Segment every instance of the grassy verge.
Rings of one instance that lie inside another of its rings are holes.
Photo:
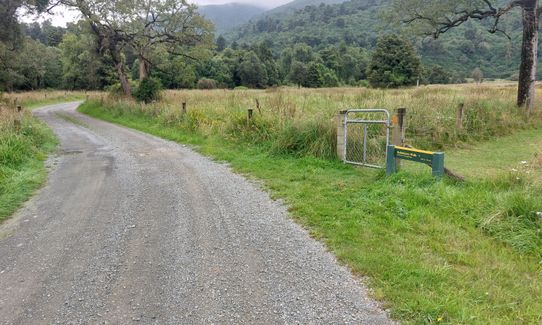
[[[504,173],[497,176],[460,184],[448,180],[436,181],[425,173],[414,171],[401,173],[386,179],[380,172],[350,167],[339,162],[306,156],[297,157],[269,153],[269,146],[264,143],[250,145],[224,137],[185,130],[150,113],[144,114],[136,110],[120,110],[112,106],[104,107],[95,102],[89,102],[79,108],[83,113],[176,141],[196,145],[199,151],[220,160],[228,161],[237,171],[262,180],[275,197],[284,199],[290,207],[291,214],[317,238],[323,241],[337,257],[357,274],[368,276],[375,297],[390,307],[394,318],[410,323],[476,323],[485,324],[536,323],[542,321],[542,219],[539,214],[542,210],[542,188],[534,186],[529,175]],[[533,159],[532,169],[542,168],[542,162]]]
[[[0,105],[0,223],[8,218],[31,196],[33,192],[43,184],[47,175],[44,165],[44,161],[48,155],[56,146],[56,139],[51,130],[31,116],[28,112],[21,115],[15,113],[13,108]]]

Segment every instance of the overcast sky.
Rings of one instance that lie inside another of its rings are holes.
[[[68,10],[63,8],[58,8],[54,16],[45,15],[45,16],[37,18],[32,16],[23,17],[23,21],[27,22],[42,21],[46,19],[51,19],[54,26],[65,26],[67,22],[70,22],[76,20],[78,16],[78,14],[72,10]],[[228,3],[242,3],[251,4],[267,8],[272,8],[288,3],[294,0],[267,0],[263,1],[247,0],[193,0],[193,2],[199,5],[223,4]]]

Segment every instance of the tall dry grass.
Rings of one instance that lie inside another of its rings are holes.
[[[300,155],[311,155],[324,158],[334,158],[336,142],[336,117],[339,111],[354,108],[385,108],[391,111],[403,107],[407,107],[407,142],[413,146],[429,149],[440,149],[505,135],[520,129],[542,125],[542,112],[541,108],[542,91],[539,89],[535,112],[528,120],[522,111],[515,106],[516,87],[511,84],[493,84],[489,85],[469,85],[429,86],[409,89],[383,90],[360,88],[310,89],[282,88],[263,90],[170,90],[163,93],[162,100],[148,105],[114,99],[105,99],[106,104],[119,114],[126,112],[146,115],[157,119],[161,124],[177,126],[181,130],[200,133],[205,136],[216,135],[232,140],[267,144],[272,152]],[[463,128],[456,128],[456,117],[459,104],[464,104],[465,112]],[[247,117],[247,108],[254,108],[254,119],[248,124]],[[183,102],[187,102],[188,112],[184,116],[180,107]]]
[[[94,91],[72,91],[50,90],[39,90],[41,91],[36,91],[13,93],[7,93],[3,95],[4,101],[5,102],[11,105],[20,105],[26,108],[34,108],[40,105],[53,104],[53,103],[74,101],[89,98],[96,98],[104,93],[100,92]]]

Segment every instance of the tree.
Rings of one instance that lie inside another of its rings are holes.
[[[91,31],[89,26],[83,20],[76,24],[70,24],[69,29],[71,31],[64,35],[63,39],[59,46],[61,53],[61,58],[63,73],[62,77],[64,85],[67,89],[84,89],[93,90],[102,89],[106,86],[110,85],[115,76],[115,72],[110,66],[110,58],[99,54],[96,37]]]
[[[108,55],[114,63],[124,94],[130,98],[132,92],[125,66],[125,59],[123,54],[126,49],[133,49],[138,57],[140,67],[139,71],[140,79],[144,79],[149,75],[151,64],[150,53],[158,48],[164,48],[170,54],[194,58],[187,50],[203,44],[211,44],[211,24],[198,14],[195,6],[188,4],[186,0],[120,0],[116,1],[96,0],[61,0],[64,4],[78,9],[90,25],[98,40],[101,52]]]
[[[21,39],[18,50],[16,51],[7,51],[7,53],[0,52],[0,57],[7,58],[7,62],[0,61],[0,88],[9,91],[18,89],[25,90],[32,90],[42,88],[55,88],[60,86],[59,81],[61,81],[62,69],[60,65],[60,51],[56,48],[46,46],[39,42],[29,38]]]
[[[447,84],[451,83],[452,79],[451,75],[446,69],[439,65],[432,65],[426,72],[425,78],[427,83],[432,84]]]
[[[479,68],[477,68],[473,70],[472,75],[471,75],[475,82],[481,84],[483,80],[483,73],[481,69]]]
[[[126,33],[131,38],[129,42],[131,46],[137,54],[140,65],[139,79],[142,80],[148,77],[152,63],[150,59],[151,52],[160,47],[164,48],[170,54],[196,60],[199,55],[203,54],[212,47],[212,24],[199,14],[195,5],[189,3],[185,0],[136,0],[133,9],[129,14]]]
[[[394,35],[389,35],[380,39],[374,52],[370,63],[367,72],[369,82],[374,87],[391,88],[412,85],[416,84],[421,72],[421,62],[412,45],[408,42]]]
[[[13,45],[12,43],[21,37],[20,28],[18,18],[18,10],[23,7],[29,12],[41,12],[50,10],[49,4],[49,0],[5,0],[0,3],[0,25],[0,42],[7,44]]]
[[[291,71],[288,77],[289,80],[294,83],[300,87],[300,86],[305,84],[308,75],[308,71],[307,67],[304,63],[296,61],[294,61],[291,65]]]
[[[305,87],[312,88],[319,88],[323,86],[324,84],[324,72],[325,66],[319,63],[313,62],[308,65],[307,75],[306,79],[302,85]]]
[[[227,45],[226,43],[226,39],[221,35],[217,38],[216,43],[217,51],[220,52],[221,52],[225,49]]]
[[[15,88],[25,87],[30,88],[36,86],[36,82],[40,83],[43,81],[33,79],[32,75],[37,76],[41,75],[43,63],[41,60],[47,55],[54,55],[49,51],[48,53],[40,52],[32,53],[29,57],[27,52],[22,55],[23,51],[31,47],[36,48],[38,45],[25,38],[21,30],[21,25],[18,19],[19,15],[19,11],[23,9],[27,12],[32,13],[47,11],[51,8],[48,0],[2,0],[0,6],[0,89],[12,90],[15,86]],[[29,62],[34,63],[40,68],[39,71],[32,71],[24,68],[23,61],[29,61],[31,58],[41,62]],[[36,58],[36,53],[43,53],[44,55]]]
[[[489,33],[503,32],[500,28],[501,18],[510,13],[513,9],[518,8],[522,10],[522,18],[523,34],[521,50],[521,62],[519,70],[517,105],[521,107],[526,106],[528,111],[531,111],[534,103],[536,80],[536,73],[538,54],[538,40],[539,18],[542,13],[542,8],[539,4],[539,0],[439,0],[434,1],[412,0],[394,0],[394,10],[404,23],[413,24],[424,33],[437,38],[442,34],[472,19],[479,20],[492,20]]]
[[[257,55],[251,51],[246,54],[241,63],[239,67],[239,74],[240,80],[242,85],[255,88],[264,88],[268,82],[268,78],[266,68],[261,62]]]
[[[132,97],[132,91],[125,65],[125,59],[123,53],[124,49],[129,45],[130,37],[126,33],[126,27],[124,24],[130,17],[131,6],[124,1],[86,0],[62,0],[63,4],[73,7],[80,11],[83,17],[89,24],[92,31],[96,37],[98,45],[99,53],[104,56],[109,56],[115,68],[124,95],[128,97]]]

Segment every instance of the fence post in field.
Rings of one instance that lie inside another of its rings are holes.
[[[458,107],[457,113],[456,124],[456,128],[459,130],[463,129],[464,113],[464,103],[460,103]]]
[[[346,160],[345,152],[346,154],[346,141],[345,137],[346,133],[346,126],[345,124],[347,115],[347,111],[340,111],[337,117],[337,154],[338,158],[342,161]]]
[[[253,118],[254,113],[254,109],[252,108],[248,108],[247,113],[247,123],[249,126]]]
[[[17,130],[20,130],[22,122],[22,107],[19,105],[17,105],[16,108],[16,112],[17,112],[16,116],[14,120],[14,125]]]
[[[187,104],[186,102],[182,102],[182,113],[184,116],[187,112]]]
[[[260,115],[262,114],[261,108],[260,104],[259,99],[256,98],[255,100],[256,104],[256,107]]]
[[[391,140],[393,145],[401,147],[404,146],[405,142],[404,136],[405,134],[405,126],[406,108],[400,108],[396,110],[396,115],[393,116],[392,123],[393,128],[392,129],[392,138]],[[401,162],[398,158],[396,161],[396,167],[398,170],[401,166]]]

